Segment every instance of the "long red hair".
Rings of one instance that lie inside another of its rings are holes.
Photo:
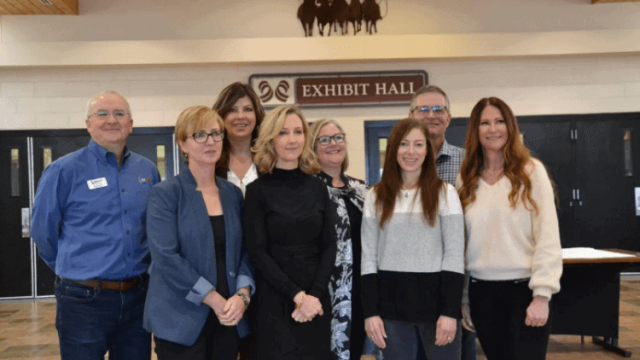
[[[400,190],[403,182],[402,177],[402,171],[397,160],[398,150],[403,139],[414,129],[418,129],[425,135],[427,152],[422,167],[417,186],[420,193],[424,220],[428,222],[431,226],[435,226],[438,213],[438,199],[444,182],[438,178],[436,168],[434,151],[430,142],[428,127],[422,122],[414,119],[408,118],[400,121],[394,126],[389,137],[382,177],[379,183],[374,186],[376,197],[375,210],[380,219],[379,224],[381,228],[391,219],[395,206],[396,200],[400,195]]]
[[[532,188],[531,180],[526,168],[531,161],[531,154],[524,144],[520,135],[517,120],[512,111],[506,103],[497,97],[482,98],[474,107],[471,113],[467,129],[465,144],[466,156],[460,169],[462,184],[459,193],[463,209],[476,200],[475,194],[484,164],[483,150],[479,140],[479,127],[483,110],[490,105],[498,109],[506,123],[508,136],[507,141],[503,149],[504,160],[504,174],[510,180],[512,187],[508,197],[511,207],[515,208],[520,197],[521,190],[523,203],[526,209],[538,213],[538,207],[531,194]]]

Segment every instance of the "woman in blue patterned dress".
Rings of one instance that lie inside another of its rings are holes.
[[[310,148],[314,150],[323,171],[315,175],[327,183],[331,200],[336,203],[338,214],[336,227],[337,235],[337,253],[335,265],[329,283],[329,292],[331,297],[332,319],[331,325],[332,331],[331,349],[335,359],[341,360],[360,359],[366,338],[360,292],[360,265],[361,251],[360,230],[362,218],[362,208],[367,189],[364,182],[345,175],[344,173],[348,166],[348,159],[345,134],[341,126],[334,120],[324,119],[312,124],[310,134],[307,140]]]

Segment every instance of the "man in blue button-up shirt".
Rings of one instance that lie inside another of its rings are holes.
[[[46,168],[39,182],[33,209],[32,235],[41,257],[57,275],[55,284],[57,304],[56,326],[59,335],[61,359],[103,359],[106,352],[116,359],[150,359],[150,334],[143,329],[142,322],[147,283],[146,272],[150,261],[145,226],[147,198],[152,186],[160,180],[159,173],[152,162],[126,149],[126,139],[132,131],[133,122],[128,102],[116,92],[108,91],[96,96],[89,102],[86,123],[91,139],[88,146],[58,159]]]

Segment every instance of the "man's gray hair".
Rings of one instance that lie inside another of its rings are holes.
[[[131,111],[130,106],[128,102],[122,95],[117,92],[113,90],[106,90],[97,94],[93,97],[89,101],[87,104],[87,119],[88,119],[93,115],[91,112],[94,104],[98,98],[105,95],[110,94],[116,95],[123,99],[127,106],[126,110],[129,116],[131,116]]]
[[[411,99],[411,105],[409,106],[413,107],[415,103],[416,98],[421,95],[423,94],[430,93],[437,93],[443,95],[445,101],[445,105],[450,115],[451,112],[449,99],[447,95],[440,87],[433,85],[425,85],[416,91],[413,95]],[[414,109],[409,109],[412,110]]]

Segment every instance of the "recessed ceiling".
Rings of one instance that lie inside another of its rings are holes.
[[[78,15],[78,0],[0,0],[0,15]]]

